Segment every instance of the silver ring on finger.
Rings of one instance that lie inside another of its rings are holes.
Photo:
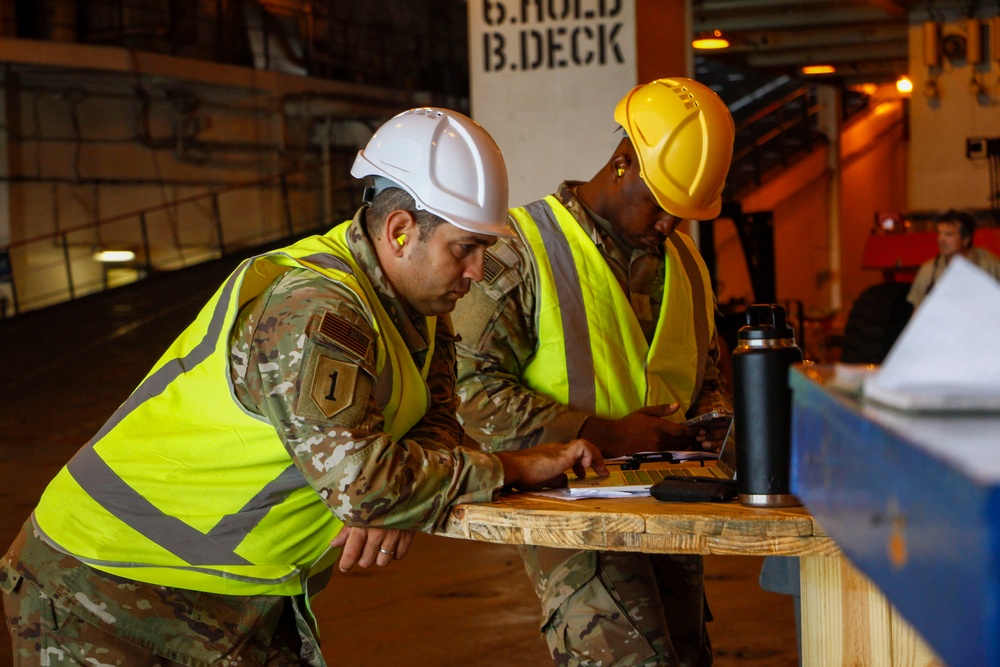
[[[394,552],[380,547],[379,550],[380,553],[392,556],[394,555]]]

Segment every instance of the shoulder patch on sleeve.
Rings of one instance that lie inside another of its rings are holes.
[[[494,298],[499,298],[507,293],[521,282],[520,268],[522,260],[516,251],[508,244],[513,242],[503,238],[486,251],[484,261],[484,278],[477,283],[482,290]]]
[[[363,416],[367,403],[367,394],[370,390],[370,381],[364,373],[359,372],[359,366],[335,357],[336,353],[319,345],[312,345],[307,353],[301,387],[295,407],[296,414],[317,420],[330,419],[337,415],[341,415],[337,422],[354,423]]]
[[[351,356],[365,362],[370,362],[374,355],[373,349],[374,339],[373,335],[345,317],[335,312],[327,311],[322,313],[316,330],[317,334],[326,342],[331,343]]]
[[[484,272],[483,281],[491,285],[501,274],[507,267],[490,251],[486,251],[484,261]]]
[[[359,328],[342,317],[333,313],[327,312],[323,316],[319,329],[320,333],[324,335],[347,351],[353,352],[358,356],[363,358],[367,356],[372,342],[372,337],[368,335]]]
[[[357,381],[359,367],[321,355],[313,355],[316,362],[312,367],[313,373],[309,387],[309,397],[314,405],[325,417],[329,418],[351,405]]]

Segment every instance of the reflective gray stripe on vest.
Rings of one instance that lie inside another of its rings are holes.
[[[667,239],[677,251],[691,287],[692,297],[692,304],[698,363],[696,381],[692,397],[697,396],[703,383],[708,350],[709,332],[708,313],[705,307],[706,301],[706,289],[698,263],[686,243],[680,240]]]
[[[568,240],[562,230],[550,205],[543,199],[524,207],[537,226],[548,256],[556,287],[558,302],[562,317],[568,386],[568,407],[595,414],[597,405],[594,363],[591,351],[590,334],[581,282]]]
[[[226,515],[206,535],[224,547],[235,550],[239,545],[264,517],[271,507],[283,501],[285,497],[295,490],[306,486],[307,482],[295,464],[291,463],[280,475],[270,482],[243,507],[235,514]]]
[[[231,572],[204,567],[176,566],[171,566],[171,569],[202,573],[226,579],[245,583],[275,585],[283,583],[293,578],[301,576],[299,570],[293,570],[286,575],[278,578],[261,578],[235,574]],[[150,566],[131,562],[121,562],[83,557],[65,550],[40,527],[33,512],[30,517],[33,526],[44,543],[57,551],[68,555],[82,562],[96,567],[141,569]]]
[[[77,452],[67,465],[67,469],[84,491],[114,516],[156,544],[188,563],[219,565],[252,565],[233,551],[262,519],[268,508],[297,488],[304,487],[307,483],[293,463],[267,485],[236,514],[226,516],[206,535],[175,517],[164,514],[131,487],[107,465],[93,447],[130,413],[148,400],[161,394],[170,383],[211,356],[225,326],[227,308],[239,278],[253,259],[243,262],[227,281],[217,302],[205,336],[185,357],[171,360],[147,378],[112,416],[91,441]],[[249,415],[262,420],[261,416]]]
[[[322,268],[337,270],[346,273],[350,275],[354,274],[353,268],[343,259],[335,255],[322,253],[305,256],[300,261],[309,263]]]

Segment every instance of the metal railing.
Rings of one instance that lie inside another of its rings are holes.
[[[737,129],[737,135],[730,180],[726,189],[733,194],[751,185],[759,187],[766,172],[778,166],[787,168],[796,155],[810,151],[819,139],[817,128],[817,118],[820,108],[810,88],[799,88],[774,101],[742,121]]]
[[[349,82],[390,87],[398,90],[423,90],[445,99],[454,96],[464,99],[468,96],[467,76],[466,3],[460,0],[384,0],[377,12],[365,2],[308,2],[296,0],[219,0],[215,2],[193,2],[182,0],[40,0],[18,3],[17,12],[0,12],[0,36],[103,45]],[[453,38],[440,39],[443,33]]]
[[[737,194],[753,187],[760,187],[769,172],[789,167],[800,157],[807,154],[827,140],[819,128],[819,114],[821,110],[814,87],[807,86],[797,88],[779,97],[740,121],[737,126],[732,164],[724,196],[731,202]],[[867,95],[844,91],[838,113],[843,122],[870,108]]]
[[[179,269],[284,238],[315,232],[353,214],[353,203],[359,199],[358,185],[348,182],[333,187],[332,197],[324,194],[323,164],[308,169],[284,173],[173,200],[166,203],[100,219],[16,241],[0,249],[0,319],[140,280],[157,272]],[[109,250],[128,253],[110,261],[99,261],[98,254]]]

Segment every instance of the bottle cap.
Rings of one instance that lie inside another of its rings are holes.
[[[738,330],[738,340],[748,340],[794,339],[794,331],[787,323],[784,308],[776,304],[753,304],[746,310],[746,318],[747,324]]]

